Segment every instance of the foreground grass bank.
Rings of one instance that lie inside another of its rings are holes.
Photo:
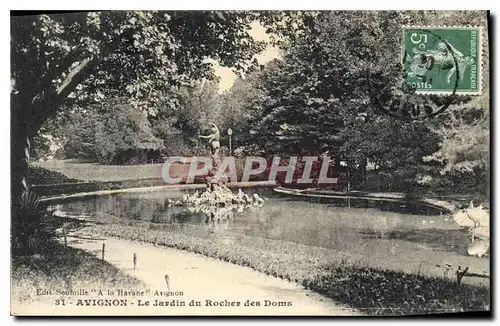
[[[98,225],[85,227],[79,231],[85,234],[107,236],[148,243],[185,250],[252,268],[263,273],[295,282],[335,300],[349,307],[357,309],[369,315],[400,315],[434,313],[447,313],[469,311],[490,311],[490,292],[489,287],[465,284],[459,285],[453,280],[358,266],[346,262],[344,255],[340,252],[288,242],[246,236],[239,234],[221,234],[204,230],[144,223],[131,225]]]
[[[13,256],[11,262],[11,293],[13,301],[27,304],[41,300],[47,299],[47,297],[37,295],[36,289],[69,291],[77,289],[100,289],[104,290],[112,288],[133,289],[145,286],[141,281],[126,274],[112,265],[86,252],[69,247],[55,246],[51,253],[25,256]]]

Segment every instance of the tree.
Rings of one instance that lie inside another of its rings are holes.
[[[78,118],[65,126],[66,132],[66,138],[65,151],[69,157],[81,158],[95,160],[103,164],[144,163],[145,157],[150,152],[160,150],[163,145],[161,140],[154,136],[150,123],[147,118],[146,113],[133,106],[123,98],[108,99],[103,102],[99,109],[89,110],[85,113],[81,113]]]
[[[284,38],[280,44],[286,53],[284,57],[284,61],[296,62],[297,74],[302,76],[304,85],[301,90],[307,98],[317,95],[327,97],[329,91],[337,98],[347,97],[358,100],[361,105],[374,107],[379,111],[404,119],[428,117],[430,113],[438,113],[446,101],[438,96],[424,97],[416,94],[402,83],[402,64],[401,59],[403,26],[472,25],[486,26],[487,12],[443,11],[379,11],[375,12],[367,11],[349,12],[341,11],[303,12],[293,36],[278,23],[271,21],[271,30]],[[307,64],[293,59],[293,57],[306,59]],[[332,89],[324,88],[325,85],[336,86]],[[327,93],[316,92],[322,88]],[[415,109],[415,104],[420,110]]]
[[[98,101],[112,92],[116,95],[130,97],[133,104],[147,110],[150,103],[161,97],[166,97],[179,86],[203,77],[213,78],[211,65],[204,60],[209,56],[227,66],[242,68],[263,45],[255,41],[247,32],[254,15],[244,12],[199,12],[107,11],[85,13],[11,17],[11,95],[12,137],[14,141],[12,148],[12,191],[14,198],[27,189],[27,175],[29,156],[30,140],[47,120],[61,110],[68,110],[76,103],[86,103]],[[176,104],[173,96],[170,105]]]
[[[103,117],[96,126],[96,134],[95,134],[97,154],[97,158],[100,163],[110,164],[133,163],[129,160],[139,160],[138,163],[146,163],[141,160],[148,151],[155,151],[161,149],[163,145],[161,140],[154,136],[151,127],[151,125],[145,113],[139,110],[130,104],[121,102],[112,106],[103,113]]]
[[[203,80],[190,87],[183,87],[179,95],[179,101],[180,105],[177,111],[177,117],[178,117],[176,125],[179,130],[181,130],[186,138],[196,139],[200,131],[207,128],[208,123],[216,119],[216,113],[218,109],[219,101],[218,84],[207,80]]]
[[[65,158],[89,160],[93,161],[97,160],[97,151],[95,138],[97,125],[102,118],[104,114],[88,110],[74,112],[72,119],[68,121],[59,122],[60,130],[61,128],[63,134],[62,136],[64,144],[63,146]]]
[[[207,147],[199,141],[198,135],[207,128],[209,122],[217,122],[217,113],[219,104],[218,83],[205,79],[195,82],[190,86],[182,86],[177,95],[178,103],[175,107],[170,106],[163,101],[157,104],[156,114],[150,118],[155,135],[159,138],[164,140],[164,145],[167,155],[199,155],[198,148]]]
[[[360,164],[360,172],[362,175],[368,163],[373,164],[377,173],[389,190],[409,190],[417,185],[417,179],[420,174],[427,174],[437,169],[434,164],[426,163],[422,158],[438,149],[438,137],[432,133],[426,121],[399,120],[387,115],[370,113],[346,122],[345,127],[342,131],[343,144],[340,149],[341,155],[350,162],[350,166]],[[357,180],[362,182],[365,180]],[[363,185],[366,187],[371,185]]]
[[[282,28],[272,29],[284,37],[281,46],[284,52],[282,60],[265,69],[262,75],[260,88],[263,93],[260,100],[262,119],[254,127],[255,142],[261,142],[261,147],[271,146],[274,150],[300,152],[304,150],[311,152],[326,151],[341,153],[353,165],[363,165],[370,159],[387,168],[399,167],[402,180],[414,179],[424,164],[421,158],[437,150],[437,139],[430,131],[427,122],[415,121],[440,112],[446,99],[436,96],[421,96],[406,88],[402,82],[401,45],[402,27],[406,25],[426,25],[468,23],[485,25],[486,13],[446,12],[336,12],[310,13],[302,17],[298,33],[292,35]],[[452,103],[457,103],[461,99],[455,98]]]
[[[474,183],[478,188],[480,194],[487,200],[490,194],[490,122],[489,101],[488,96],[483,96],[475,100],[458,105],[454,105],[433,125],[432,130],[439,139],[439,145],[435,152],[424,157],[424,160],[430,162],[438,162],[441,166],[441,175],[453,177],[456,176],[466,180],[469,175],[474,179]]]
[[[259,100],[263,92],[255,86],[261,76],[261,71],[255,71],[246,75],[246,78],[240,78],[236,79],[232,87],[227,91],[221,94],[218,109],[216,113],[217,119],[217,123],[221,129],[227,131],[230,127],[233,131],[233,137],[234,144],[243,145],[249,140],[250,132],[252,125],[262,117],[262,113],[260,109]]]

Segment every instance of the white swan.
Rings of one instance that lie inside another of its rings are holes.
[[[476,255],[479,257],[483,257],[481,256],[486,255],[489,249],[490,243],[489,241],[485,241],[480,239],[476,239],[476,240],[469,244],[467,249],[467,253],[472,256]]]
[[[453,219],[455,223],[461,227],[464,227],[471,228],[475,226],[475,222],[471,219],[470,219],[468,214],[467,214],[466,210],[462,209],[453,214]]]
[[[470,229],[470,232],[469,230],[472,240],[473,243],[475,238],[486,241],[489,241],[490,237],[490,230],[489,226],[480,226]]]
[[[487,210],[481,205],[477,207],[474,207],[472,200],[470,203],[470,207],[466,210],[466,212],[471,220],[473,220],[475,225],[473,226],[489,226],[490,218],[488,210]]]
[[[453,214],[453,219],[459,226],[469,228],[469,232],[471,237],[471,242],[467,248],[467,252],[469,255],[481,257],[487,254],[490,244],[489,211],[482,206],[474,207],[473,202],[471,201],[468,209],[461,209]]]

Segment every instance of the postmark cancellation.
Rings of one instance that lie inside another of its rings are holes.
[[[443,27],[405,26],[403,30],[403,77],[405,82],[419,94],[468,95],[480,95],[482,91],[482,27]]]

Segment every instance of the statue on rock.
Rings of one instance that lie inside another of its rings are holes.
[[[213,163],[212,168],[209,172],[205,179],[209,191],[214,191],[215,185],[225,184],[227,178],[221,178],[224,180],[220,180],[216,177],[218,169],[222,163],[222,159],[220,153],[220,129],[214,123],[210,123],[211,127],[211,134],[206,136],[202,135],[199,135],[199,139],[200,138],[208,139],[210,147],[210,151]]]
[[[210,150],[212,157],[213,161],[213,165],[214,167],[218,167],[221,163],[220,152],[220,131],[218,127],[214,123],[210,123],[211,127],[211,134],[206,136],[202,135],[199,135],[199,138],[208,139],[210,146]]]
[[[217,173],[222,163],[222,155],[220,149],[221,134],[217,125],[211,122],[210,135],[199,135],[198,138],[208,139],[210,147],[210,152],[213,162],[212,167],[205,177],[206,188],[201,193],[185,194],[181,200],[175,201],[169,200],[169,206],[184,206],[191,212],[204,212],[207,216],[207,221],[209,222],[230,220],[234,209],[241,213],[244,209],[252,207],[262,207],[265,203],[265,199],[256,194],[251,195],[245,194],[240,188],[237,194],[233,193],[226,184],[229,180],[228,176],[224,173]]]

